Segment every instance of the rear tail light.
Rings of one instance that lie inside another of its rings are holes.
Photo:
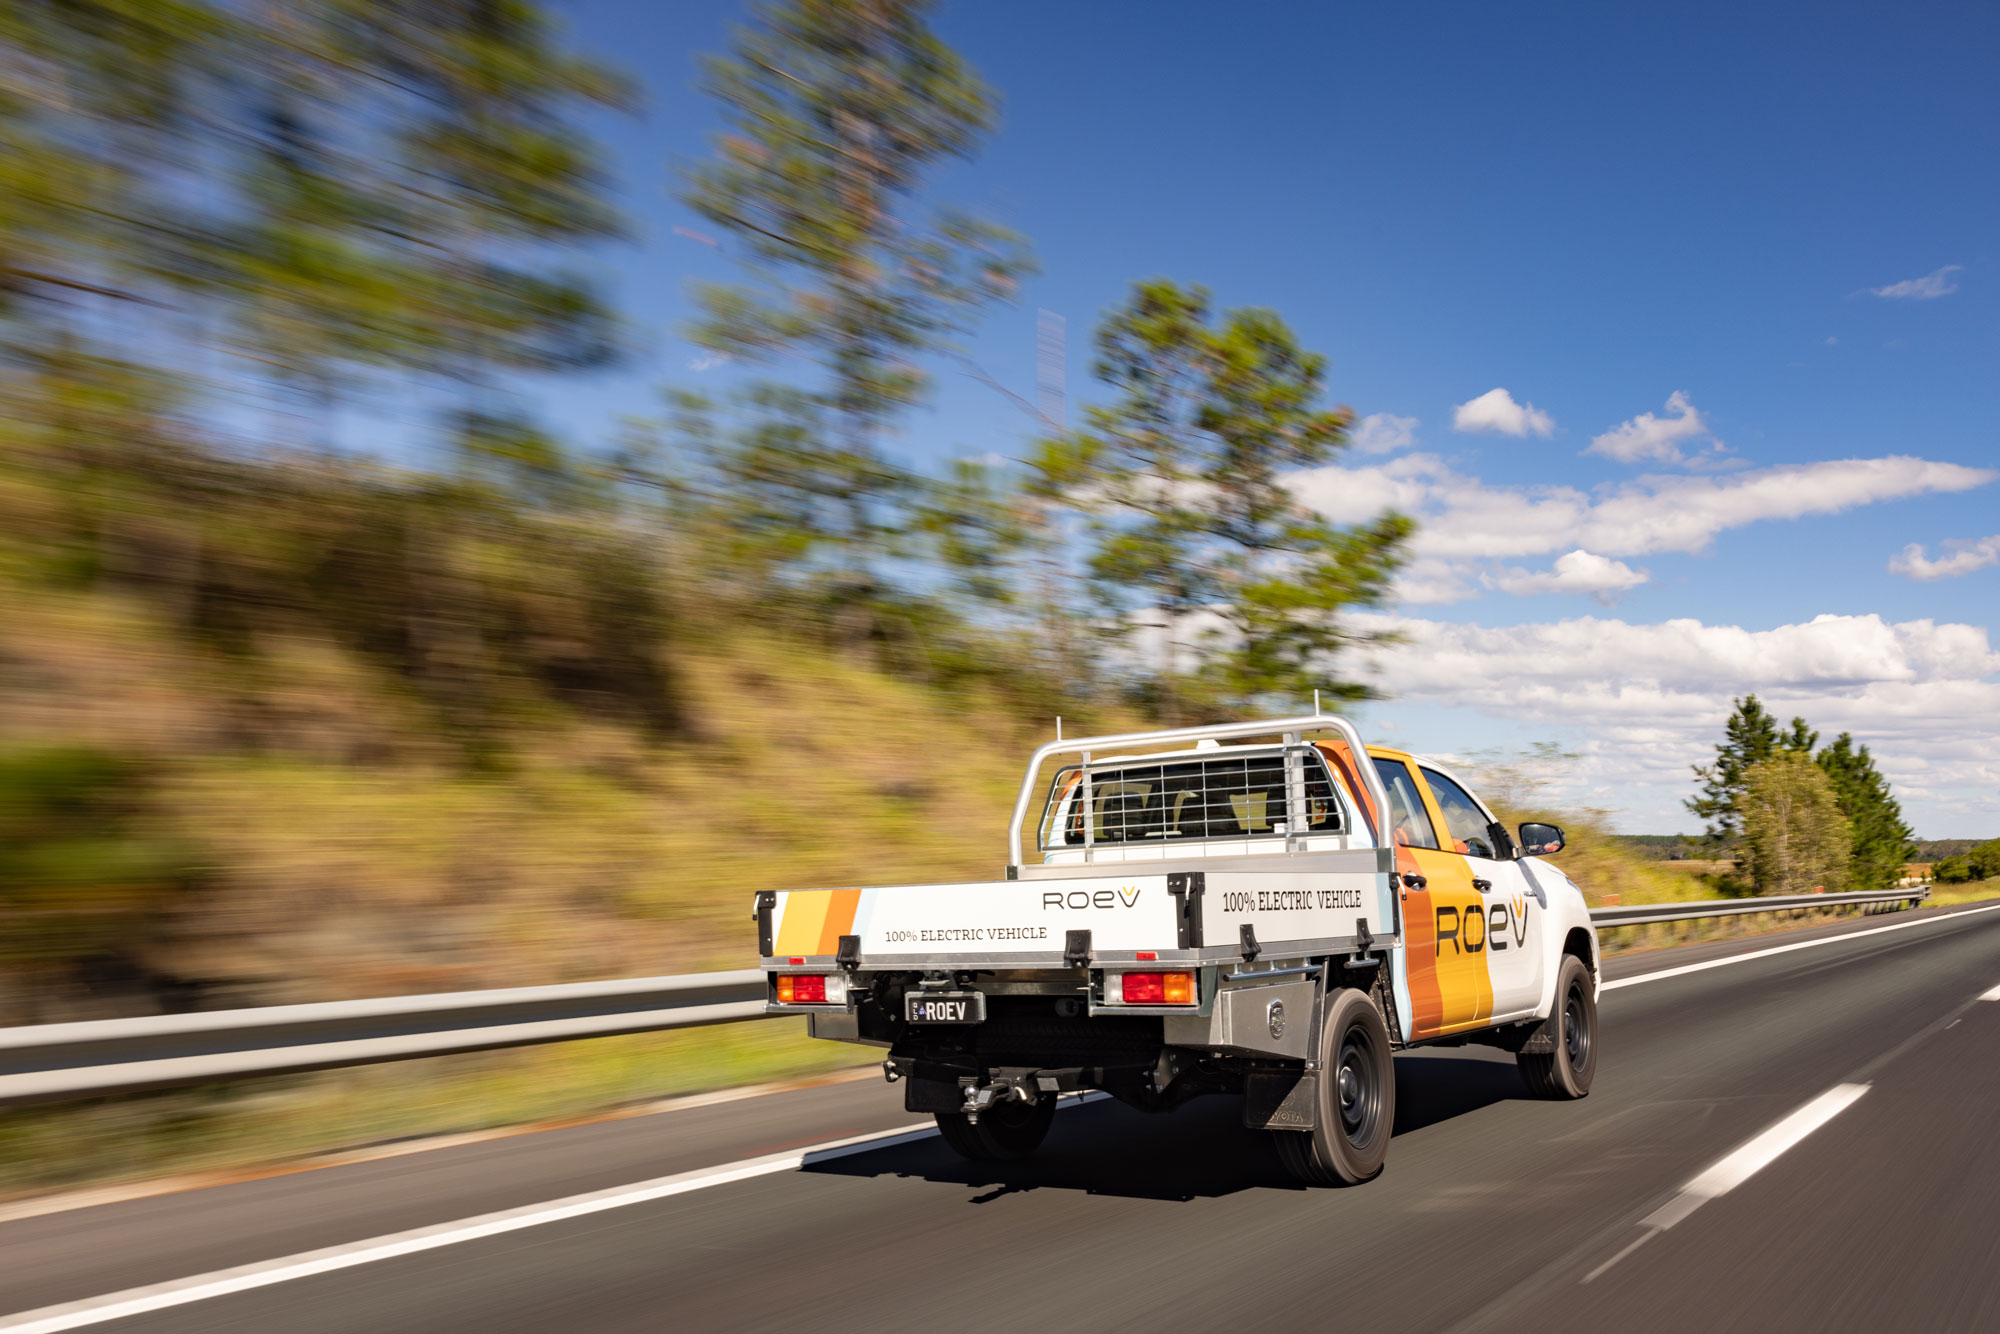
[[[818,1005],[833,1004],[844,1004],[846,1000],[846,979],[841,977],[833,977],[823,974],[780,974],[775,979],[775,1000],[780,1004]]]
[[[1131,1005],[1196,1005],[1195,975],[1191,972],[1126,972],[1121,975],[1113,974],[1120,979],[1120,995],[1114,999],[1116,1003]]]

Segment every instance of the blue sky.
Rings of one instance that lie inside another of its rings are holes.
[[[1088,331],[1134,279],[1158,275],[1209,285],[1219,305],[1274,306],[1331,362],[1330,392],[1372,423],[1369,451],[1302,483],[1302,494],[1342,517],[1394,500],[1428,522],[1390,619],[1413,643],[1376,661],[1389,702],[1369,708],[1370,724],[1419,749],[1458,754],[1551,739],[1581,753],[1561,785],[1634,830],[1693,829],[1678,800],[1736,692],[1873,742],[1925,837],[2000,834],[2000,662],[1988,633],[2000,604],[2000,375],[1998,212],[2000,10],[1966,7],[1179,4],[946,5],[939,28],[1004,96],[1004,124],[978,160],[943,173],[938,193],[1027,233],[1043,267],[1018,306],[993,313],[970,349],[992,376],[1031,394],[1038,309],[1068,320],[1071,403],[1088,396]],[[669,161],[701,156],[715,118],[692,82],[697,53],[720,49],[740,4],[578,0],[564,8],[579,46],[636,74],[648,100],[642,117],[592,120],[611,147],[637,240],[597,256],[642,349],[626,369],[542,394],[549,420],[581,438],[602,438],[620,413],[650,411],[659,384],[703,380],[678,332],[690,279],[725,274],[720,256],[672,228],[707,230],[669,197]],[[917,458],[1016,452],[1029,422],[1004,400],[947,367],[905,442]]]

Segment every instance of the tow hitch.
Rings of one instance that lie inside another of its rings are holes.
[[[963,1103],[961,1110],[971,1124],[976,1125],[981,1112],[1010,1101],[1033,1105],[1041,1094],[1036,1085],[1036,1071],[1015,1072],[994,1072],[989,1082],[982,1084],[969,1077],[960,1080]]]

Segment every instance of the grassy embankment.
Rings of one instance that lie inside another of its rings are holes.
[[[737,967],[754,960],[749,900],[754,888],[991,877],[1005,858],[1000,836],[1031,729],[993,701],[911,685],[844,660],[748,634],[679,655],[681,687],[702,739],[643,751],[600,736],[587,757],[547,757],[503,778],[339,768],[287,760],[187,759],[165,783],[178,837],[203,847],[213,885],[195,911],[222,919],[185,924],[187,952],[160,943],[151,966],[269,980],[229,986],[228,995],[257,1003]],[[624,1102],[819,1071],[868,1059],[865,1050],[808,1041],[799,1023],[777,1021],[575,1043],[0,1114],[0,1195],[70,1182],[267,1160],[342,1144],[567,1116]],[[103,1012],[84,1000],[49,1018]],[[609,782],[594,766],[642,768]],[[409,949],[409,932],[430,936],[433,950]]]

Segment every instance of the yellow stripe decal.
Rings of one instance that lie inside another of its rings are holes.
[[[818,952],[818,945],[833,891],[817,890],[813,891],[792,891],[785,896],[783,912],[774,944],[774,955],[779,956],[808,956]]]

